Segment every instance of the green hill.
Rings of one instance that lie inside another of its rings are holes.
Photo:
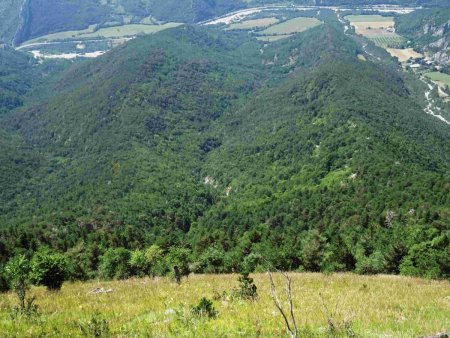
[[[440,9],[430,9],[417,11],[407,15],[396,17],[396,28],[399,34],[406,36],[412,42],[412,46],[418,51],[427,53],[436,61],[440,64],[447,67],[450,63],[450,55],[447,49],[450,39],[450,8],[444,8]]]
[[[224,32],[188,26],[137,39],[95,60],[75,65],[50,85],[53,97],[9,114],[0,121],[4,161],[0,162],[2,177],[0,232],[1,261],[20,251],[31,252],[43,244],[64,252],[80,245],[90,252],[89,277],[96,273],[99,257],[109,247],[141,248],[156,243],[166,250],[175,245],[188,247],[197,272],[210,271],[259,270],[267,261],[278,268],[369,273],[387,272],[443,277],[449,276],[448,249],[450,146],[448,142],[450,130],[444,123],[425,114],[421,83],[392,66],[357,60],[361,48],[337,28],[326,24],[289,39],[265,46],[243,33]]]

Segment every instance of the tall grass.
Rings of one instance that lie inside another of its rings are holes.
[[[39,307],[39,315],[33,318],[11,317],[10,310],[16,300],[13,294],[0,295],[0,337],[81,337],[99,332],[96,336],[131,337],[258,337],[287,336],[281,316],[271,301],[269,278],[264,274],[254,274],[253,277],[258,288],[259,299],[255,302],[214,297],[237,286],[237,275],[192,275],[178,285],[164,278],[151,279],[147,278],[108,282],[98,281],[66,283],[59,293],[53,293],[39,287],[31,290]],[[345,327],[344,335],[350,331],[359,337],[415,337],[450,330],[450,285],[448,281],[433,281],[394,276],[361,276],[350,274],[338,274],[328,275],[305,273],[292,274],[294,303],[297,325],[304,336],[324,336],[340,333],[330,331],[330,316],[335,327]],[[198,304],[202,297],[214,300],[214,307],[218,312],[217,319],[202,319],[191,315],[191,308]],[[96,288],[112,289],[112,293],[96,294],[89,293]],[[280,288],[284,285],[281,275],[274,274],[274,281]]]

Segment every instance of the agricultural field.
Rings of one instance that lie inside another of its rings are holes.
[[[419,58],[423,57],[423,55],[414,51],[412,48],[404,49],[386,48],[386,49],[393,57],[397,57],[400,62],[405,62],[409,60],[411,58]]]
[[[438,72],[429,72],[424,75],[442,87],[446,87],[446,86],[450,88],[450,75],[444,73]]]
[[[257,33],[260,37],[257,39],[264,41],[274,41],[292,36],[294,34],[302,32],[314,27],[318,26],[322,24],[322,22],[315,18],[303,17],[297,17],[272,26],[264,30]]]
[[[374,37],[370,39],[378,46],[385,49],[391,48],[392,49],[396,49],[400,50],[400,48],[404,45],[405,41],[406,40],[402,37],[398,35],[393,35],[395,36],[388,36]]]
[[[226,29],[229,30],[238,30],[236,29],[248,30],[258,28],[268,27],[269,26],[278,23],[279,21],[278,19],[274,17],[269,17],[271,18],[263,18],[259,19],[247,20],[237,23],[232,24]]]
[[[23,43],[22,46],[24,46],[36,43],[72,40],[95,39],[99,39],[120,38],[134,36],[141,34],[150,34],[181,25],[180,23],[167,23],[159,25],[133,24],[96,29],[95,24],[86,29],[77,31],[69,31],[52,34],[40,37]]]
[[[345,17],[355,29],[355,32],[368,38],[381,48],[398,48],[404,45],[405,39],[396,33],[394,28],[395,24],[393,17],[384,17],[380,15],[350,15]]]
[[[301,17],[295,18],[270,27],[260,33],[264,35],[286,35],[303,32],[304,31],[322,24],[322,22],[315,18]]]
[[[345,19],[351,22],[356,23],[377,22],[382,22],[380,23],[386,22],[390,23],[394,21],[393,17],[389,17],[378,15],[347,15],[349,16],[345,16]]]
[[[17,302],[13,294],[0,294],[0,330],[6,337],[40,337],[45,336],[76,337],[181,337],[279,337],[288,336],[281,316],[271,299],[271,285],[266,274],[251,275],[257,288],[258,298],[254,301],[233,297],[233,290],[239,290],[238,275],[192,275],[179,285],[165,278],[148,278],[106,282],[98,281],[65,283],[60,292],[50,292],[40,287],[34,287],[30,293],[37,298],[38,312],[28,318],[11,314],[11,307]],[[361,276],[350,274],[340,274],[326,275],[310,273],[292,273],[292,293],[295,316],[300,337],[346,336],[369,337],[416,337],[449,331],[450,325],[450,285],[448,281],[434,281],[405,277],[383,275],[373,276]],[[285,280],[281,274],[275,274],[274,281],[281,303],[286,307]],[[204,296],[212,302],[201,315],[194,308]]]

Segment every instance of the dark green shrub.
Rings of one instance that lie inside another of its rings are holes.
[[[196,316],[201,317],[212,319],[216,318],[218,315],[218,311],[215,309],[212,301],[206,298],[202,298],[197,306],[193,307],[192,310],[192,314]]]
[[[232,292],[233,297],[245,300],[250,300],[254,301],[258,298],[257,289],[256,285],[255,285],[253,280],[249,275],[248,273],[242,273],[242,274],[238,279],[239,283],[239,287],[234,289]]]
[[[129,263],[131,268],[131,272],[133,276],[137,276],[142,277],[148,275],[150,271],[150,266],[147,261],[146,258],[145,252],[141,250],[131,251],[130,259]]]
[[[225,252],[221,249],[210,247],[201,255],[200,260],[200,264],[202,268],[202,272],[209,273],[219,273],[223,272],[224,268],[224,264]]]
[[[161,248],[157,245],[153,245],[145,250],[138,250],[131,252],[130,262],[131,271],[133,275],[142,277],[145,276],[153,276],[163,274],[164,268],[162,263],[163,259],[163,252]]]
[[[78,245],[68,250],[66,254],[68,258],[68,280],[87,280],[95,278],[97,273],[97,268],[99,256],[99,251],[97,247],[93,245],[89,246],[84,243],[79,243]]]
[[[419,276],[429,278],[450,278],[450,266],[449,237],[443,235],[433,239],[433,240],[414,245],[410,249],[407,255],[403,260],[400,266],[400,273],[404,275]]]
[[[190,271],[189,266],[189,255],[190,251],[185,248],[175,247],[170,249],[167,259],[168,260],[168,264],[172,269],[172,278],[178,283],[180,283],[182,278],[189,275]]]
[[[30,263],[31,269],[31,278],[34,284],[46,286],[49,290],[59,290],[66,279],[67,279],[69,266],[67,257],[60,253],[54,252],[47,249],[42,249],[35,253]]]
[[[117,248],[113,249],[111,248],[106,251],[100,260],[100,274],[103,278],[112,279],[125,279],[131,277],[131,267],[129,263],[131,255],[130,251],[124,248]]]
[[[2,266],[0,266],[0,293],[2,293],[6,292],[10,290],[7,279],[4,272],[4,267]]]
[[[145,250],[145,252],[146,260],[149,265],[150,269],[149,274],[153,277],[157,275],[163,275],[165,272],[167,268],[164,263],[164,261],[163,250],[157,245],[151,245],[150,247]]]
[[[19,304],[15,312],[29,316],[37,312],[37,307],[34,303],[35,299],[34,297],[29,298],[25,297],[29,289],[30,283],[30,279],[31,269],[29,260],[23,255],[19,255],[9,260],[5,268],[5,275],[8,282],[10,288],[16,293],[19,303]]]
[[[258,267],[260,267],[263,262],[263,258],[261,254],[252,252],[249,255],[244,258],[242,265],[241,271],[244,271],[250,273],[250,272],[254,272],[256,271]]]
[[[386,262],[382,253],[378,251],[376,251],[369,256],[364,256],[358,257],[356,265],[356,272],[360,274],[374,274],[381,273],[385,271]]]

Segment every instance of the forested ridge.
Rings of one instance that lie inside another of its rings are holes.
[[[0,258],[2,265],[19,252],[32,256],[37,250],[62,253],[70,266],[67,278],[82,279],[95,277],[123,278],[144,273],[166,274],[173,259],[187,263],[191,272],[262,271],[269,265],[281,269],[317,271],[355,271],[359,273],[398,273],[436,278],[449,277],[450,171],[450,130],[444,123],[423,113],[422,84],[391,64],[357,60],[362,47],[333,26],[326,24],[291,38],[265,46],[241,32],[232,33],[187,26],[134,40],[93,61],[77,64],[46,84],[46,96],[0,118],[1,170]],[[138,267],[129,262],[149,247],[166,259],[154,266]]]

